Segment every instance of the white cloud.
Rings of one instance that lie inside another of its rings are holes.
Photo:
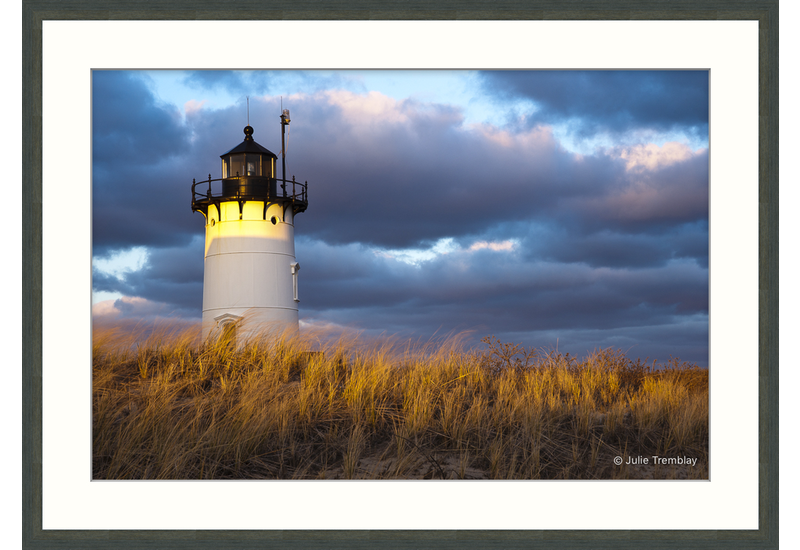
[[[149,256],[148,248],[139,246],[124,250],[115,251],[105,258],[99,257],[93,258],[92,262],[94,268],[104,274],[115,277],[122,282],[127,274],[141,270],[147,263]]]
[[[677,142],[668,142],[661,146],[651,143],[638,145],[622,149],[619,153],[619,157],[626,160],[626,169],[629,171],[644,170],[654,170],[684,161],[701,152],[702,151],[693,151],[688,145]]]
[[[496,241],[492,242],[486,241],[477,241],[470,246],[468,250],[471,251],[475,251],[483,249],[489,249],[495,251],[510,251],[514,249],[518,243],[514,240],[507,240],[503,241]]]
[[[402,103],[390,97],[374,91],[364,95],[342,90],[324,92],[330,104],[340,106],[346,118],[352,122],[378,121],[382,124],[391,123],[409,123],[409,116],[403,112]]]
[[[408,249],[386,250],[375,249],[374,252],[377,256],[397,260],[411,265],[418,266],[423,263],[433,260],[439,257],[453,252],[459,249],[452,238],[444,238],[438,240],[434,245],[427,249]]]
[[[207,100],[203,100],[199,101],[194,99],[189,99],[191,100],[186,101],[184,105],[184,111],[186,115],[194,114],[202,109],[207,102]]]
[[[485,249],[496,251],[513,251],[519,243],[515,239],[500,241],[476,241],[466,249],[455,243],[454,238],[442,238],[429,248],[425,249],[398,249],[392,250],[372,249],[375,255],[383,258],[395,260],[418,267],[422,264],[442,257],[447,255],[466,254]]]

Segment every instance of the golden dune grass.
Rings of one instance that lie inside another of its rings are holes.
[[[465,349],[457,335],[425,344],[389,339],[367,341],[350,334],[333,339],[321,334],[264,334],[236,344],[223,339],[201,343],[198,329],[155,331],[137,345],[135,331],[96,328],[93,345],[93,475],[95,479],[431,479],[541,479],[708,478],[708,370],[674,361],[657,369],[608,350],[595,352],[581,362],[568,355],[527,349],[486,338],[481,349]],[[614,456],[696,457],[695,466],[616,466]]]

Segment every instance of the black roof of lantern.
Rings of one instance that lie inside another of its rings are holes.
[[[207,215],[209,206],[215,205],[219,213],[221,203],[238,201],[240,218],[243,212],[243,206],[248,201],[263,201],[263,220],[267,220],[267,209],[270,204],[281,204],[285,212],[290,207],[295,214],[305,211],[308,205],[307,192],[307,182],[295,181],[294,175],[291,180],[263,175],[240,175],[237,171],[235,176],[227,175],[227,177],[212,179],[210,173],[207,180],[192,180],[192,210],[202,212]],[[253,140],[253,128],[248,125],[244,128],[245,138],[243,142],[219,157],[225,157],[232,154],[257,154],[277,159],[276,155]]]
[[[276,158],[278,156],[270,151],[253,140],[252,136],[253,132],[253,128],[249,125],[244,128],[245,138],[243,142],[219,156],[223,157],[230,154],[241,153],[257,153],[267,155]]]

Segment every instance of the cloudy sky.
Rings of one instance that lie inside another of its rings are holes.
[[[280,150],[280,108],[290,108],[292,121],[287,148],[287,175],[309,183],[309,208],[295,220],[296,256],[300,265],[300,326],[341,327],[424,339],[454,331],[471,331],[473,342],[491,334],[503,340],[580,355],[598,348],[620,348],[631,356],[666,361],[670,355],[704,366],[708,363],[708,75],[705,71],[292,71],[264,72],[94,71],[93,78],[93,312],[96,319],[150,319],[172,317],[199,322],[202,304],[204,217],[191,211],[191,178],[220,177],[220,155],[242,141],[248,95],[254,140],[277,154]]]

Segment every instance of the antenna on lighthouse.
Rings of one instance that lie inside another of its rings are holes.
[[[285,129],[290,123],[290,117],[288,109],[282,109],[281,119],[282,133],[282,149],[281,153],[282,157],[282,178],[283,182],[281,186],[285,197],[286,191],[286,176],[285,155],[286,151],[285,142]],[[282,107],[282,97],[281,99],[281,109]]]
[[[249,96],[246,96],[247,102],[247,124],[249,127]]]

